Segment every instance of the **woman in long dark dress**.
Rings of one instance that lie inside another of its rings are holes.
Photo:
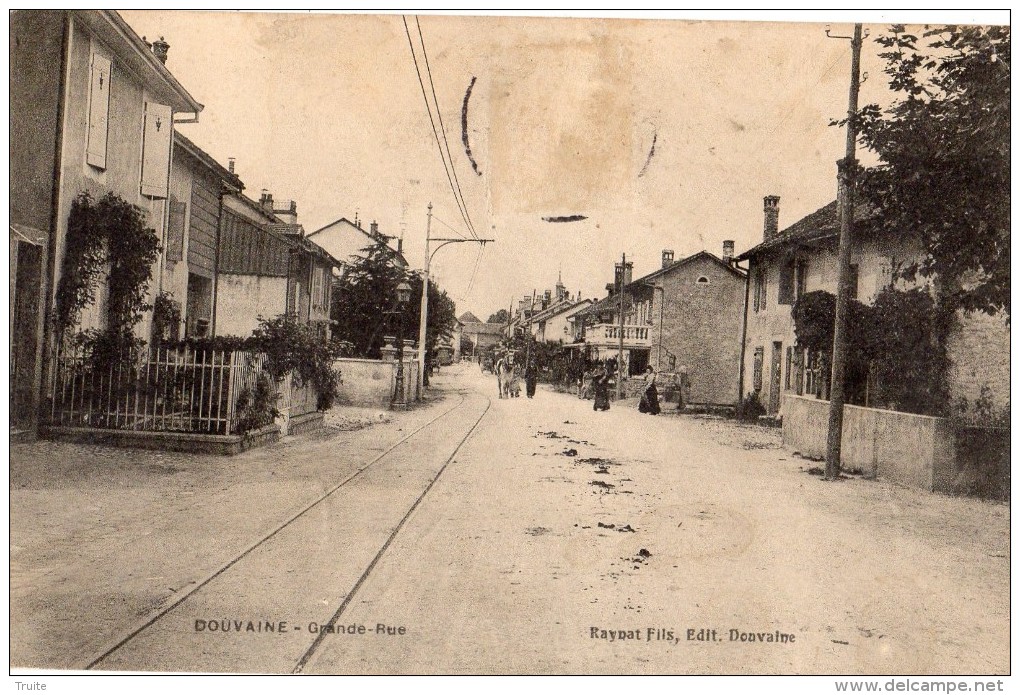
[[[593,408],[595,411],[602,410],[604,411],[610,409],[609,392],[609,375],[607,370],[603,368],[598,371],[595,375],[592,382],[594,391],[594,404]]]
[[[644,379],[645,384],[639,404],[639,412],[655,415],[660,414],[660,407],[658,401],[656,382],[656,375],[651,365],[646,368]]]

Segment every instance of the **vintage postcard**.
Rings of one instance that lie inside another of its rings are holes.
[[[1008,15],[727,15],[529,16],[518,14],[25,10],[10,12],[10,666],[19,690],[44,689],[52,674],[599,675],[829,676],[837,690],[1001,690],[1010,673],[1010,33]]]

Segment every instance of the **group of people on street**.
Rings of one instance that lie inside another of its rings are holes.
[[[610,409],[609,389],[611,380],[615,372],[615,365],[611,359],[595,370],[591,382],[594,394],[594,401],[593,410],[598,411],[605,411]],[[656,373],[652,366],[647,366],[643,378],[643,383],[638,407],[639,412],[654,415],[658,415],[661,411],[656,383]]]

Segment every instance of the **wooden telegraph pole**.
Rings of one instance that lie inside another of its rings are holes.
[[[845,377],[847,354],[847,341],[846,328],[850,297],[851,236],[854,218],[854,193],[857,164],[855,157],[856,135],[856,120],[860,81],[860,56],[862,44],[862,24],[856,24],[853,37],[832,36],[826,28],[826,35],[832,38],[850,39],[852,49],[852,58],[845,157],[838,162],[838,173],[840,230],[838,252],[838,279],[835,315],[829,416],[825,476],[826,481],[837,479],[840,471],[841,441],[845,392]]]
[[[622,395],[624,335],[624,291],[626,275],[626,254],[623,252],[621,265],[618,277],[618,286],[620,311],[619,316],[619,341],[618,360],[616,380],[616,400],[619,401]]]

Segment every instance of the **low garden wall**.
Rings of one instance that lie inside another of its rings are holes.
[[[350,358],[342,358],[334,362],[334,366],[342,371],[342,383],[335,405],[348,406],[389,408],[396,385],[397,361],[391,361]],[[404,359],[404,389],[405,403],[414,401],[418,366],[416,360]]]
[[[858,470],[866,476],[885,479],[916,488],[952,494],[976,494],[1000,498],[1004,488],[1008,494],[1008,463],[1004,466],[996,459],[990,464],[983,458],[978,462],[974,456],[958,455],[958,438],[965,444],[964,433],[949,419],[847,405],[844,410],[841,450],[841,467],[848,470]],[[829,402],[809,397],[788,395],[784,397],[782,430],[784,446],[804,456],[823,459],[827,448]],[[964,445],[961,454],[974,448]]]

